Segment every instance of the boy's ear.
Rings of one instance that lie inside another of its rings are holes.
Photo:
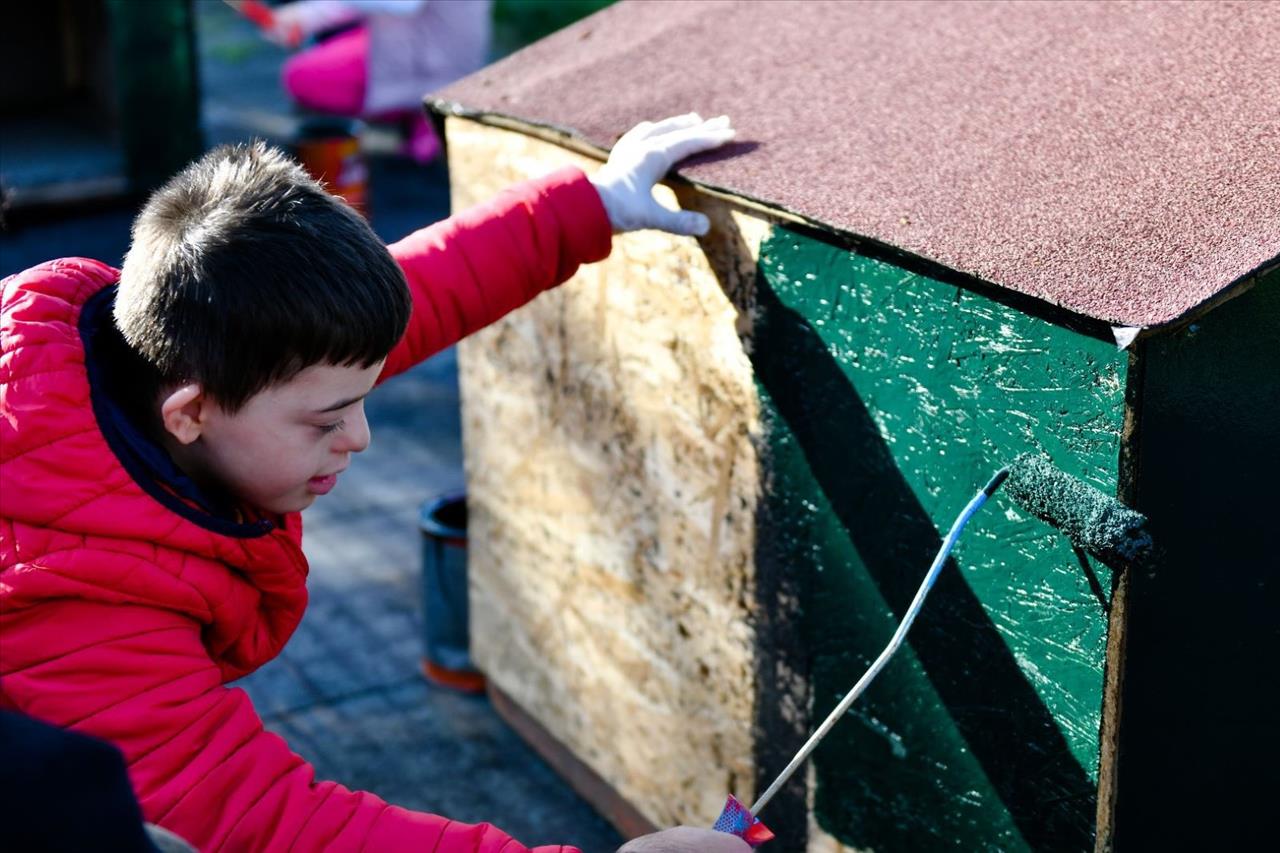
[[[161,417],[164,429],[182,444],[190,444],[199,438],[207,422],[207,414],[212,401],[204,394],[202,386],[198,383],[191,383],[179,387],[168,393],[161,402]]]

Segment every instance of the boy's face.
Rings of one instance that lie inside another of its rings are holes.
[[[183,453],[204,476],[212,478],[232,494],[252,506],[275,514],[302,510],[333,488],[338,474],[349,466],[351,454],[364,450],[370,443],[370,432],[363,409],[363,398],[372,388],[383,366],[381,362],[369,367],[317,365],[306,368],[291,379],[268,388],[251,397],[240,410],[231,415],[215,404],[206,404],[199,431],[199,440],[190,444]]]

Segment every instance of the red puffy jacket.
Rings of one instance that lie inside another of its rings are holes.
[[[287,515],[281,527],[230,532],[167,509],[134,481],[107,445],[93,411],[78,318],[87,299],[119,278],[117,271],[94,260],[56,260],[3,280],[0,304],[0,706],[106,739],[122,749],[145,816],[207,850],[525,851],[523,847],[487,824],[466,825],[388,805],[373,795],[313,780],[313,770],[277,736],[265,731],[245,692],[223,686],[275,658],[297,626],[307,601],[300,515]],[[390,247],[406,274],[415,301],[409,328],[387,361],[383,378],[406,369],[569,277],[580,264],[608,256],[610,225],[594,188],[578,170],[567,170],[518,186],[482,206],[423,230]]]

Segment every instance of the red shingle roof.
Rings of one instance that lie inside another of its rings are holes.
[[[1110,324],[1148,327],[1173,322],[1280,258],[1280,3],[998,3],[684,2],[620,3],[442,91],[439,103],[472,115],[494,114],[567,130],[605,149],[636,121],[692,110],[732,116],[742,142],[734,156],[705,157],[681,169],[682,176],[936,262],[944,266]]]

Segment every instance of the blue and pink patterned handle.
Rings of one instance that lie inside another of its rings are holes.
[[[741,838],[754,848],[774,838],[774,834],[740,802],[730,794],[723,810],[713,826],[714,830],[734,835]]]

